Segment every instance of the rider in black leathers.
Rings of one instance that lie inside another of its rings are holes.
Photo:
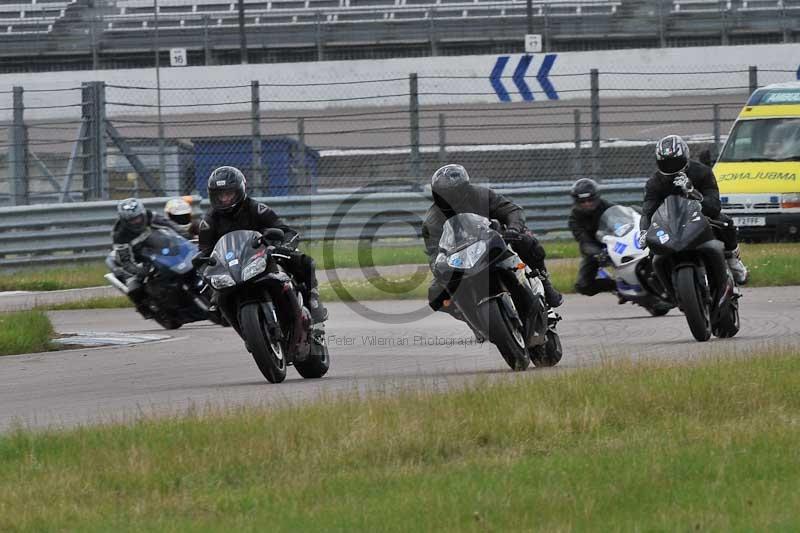
[[[460,165],[446,165],[436,171],[432,177],[432,193],[434,202],[427,212],[422,228],[422,234],[429,262],[433,262],[439,253],[439,243],[443,230],[443,226],[448,218],[461,213],[475,213],[490,219],[495,219],[506,226],[504,237],[524,262],[533,269],[538,269],[541,273],[547,302],[550,307],[560,306],[564,298],[550,283],[544,263],[545,251],[532,232],[526,229],[524,212],[521,207],[488,188],[470,184],[468,172]],[[445,311],[460,319],[452,308],[443,307],[443,303],[448,297],[447,291],[434,280],[429,289],[428,298],[431,309]]]
[[[121,281],[127,285],[129,298],[135,304],[138,311],[146,318],[151,318],[154,314],[144,302],[145,295],[142,280],[147,271],[146,266],[139,255],[139,251],[152,230],[162,228],[178,232],[178,228],[167,219],[146,209],[138,199],[130,198],[119,202],[117,208],[118,218],[112,230],[112,252],[106,259],[106,264],[110,271]]]
[[[212,171],[208,181],[208,191],[212,209],[205,214],[199,226],[199,247],[201,255],[209,256],[220,237],[230,232],[238,230],[249,230],[261,233],[271,228],[283,229],[285,242],[289,241],[298,233],[292,229],[268,206],[249,197],[246,193],[246,181],[243,174],[236,167],[224,166]],[[282,263],[283,267],[299,282],[303,283],[308,291],[305,295],[313,323],[322,322],[327,319],[327,311],[320,300],[314,260],[309,256],[295,250],[291,252],[291,259]]]
[[[597,279],[598,270],[606,258],[605,246],[596,239],[600,219],[606,210],[615,205],[600,196],[597,183],[589,178],[583,178],[576,181],[572,187],[571,192],[574,204],[569,217],[568,226],[579,245],[579,249],[582,257],[575,286],[576,292],[588,296],[592,296],[602,292],[612,292],[616,290],[616,281],[607,278]]]
[[[640,241],[644,242],[644,234],[649,227],[654,213],[668,196],[676,191],[693,194],[701,201],[703,214],[707,217],[727,223],[725,228],[714,227],[715,237],[724,244],[727,263],[737,284],[745,284],[748,274],[747,269],[740,259],[736,230],[733,220],[722,212],[718,185],[712,169],[704,164],[690,159],[689,148],[683,139],[676,135],[670,135],[660,140],[656,148],[656,160],[658,169],[646,184],[640,224]]]

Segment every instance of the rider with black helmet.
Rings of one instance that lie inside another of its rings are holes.
[[[646,183],[640,228],[640,242],[644,243],[644,236],[650,225],[652,216],[667,196],[676,192],[693,196],[701,201],[703,214],[713,219],[720,220],[727,223],[727,227],[723,229],[714,228],[716,238],[723,241],[727,262],[737,284],[745,284],[747,277],[747,270],[740,257],[735,226],[732,219],[721,211],[721,204],[717,182],[712,169],[704,164],[690,159],[690,152],[687,144],[679,135],[670,135],[661,139],[656,146],[656,162],[658,169]]]
[[[573,206],[568,221],[568,226],[579,245],[579,249],[582,257],[575,286],[576,293],[591,296],[603,292],[613,292],[616,288],[616,283],[609,278],[598,279],[597,274],[600,267],[606,257],[605,248],[595,237],[601,217],[606,210],[614,205],[600,196],[597,183],[589,178],[583,178],[576,181],[571,188],[571,195],[573,199]]]
[[[146,209],[140,200],[132,197],[119,202],[117,206],[118,219],[112,230],[112,252],[106,259],[106,264],[113,274],[128,287],[128,295],[135,304],[140,313],[146,318],[153,317],[150,309],[142,303],[144,297],[141,282],[145,269],[138,254],[141,246],[150,234],[151,227],[162,228],[167,228],[177,232],[178,228],[167,219]]]
[[[531,231],[526,229],[524,212],[521,207],[488,188],[471,184],[467,170],[461,165],[450,164],[439,168],[432,177],[431,187],[434,203],[429,209],[423,222],[422,233],[427,254],[431,263],[437,256],[444,223],[452,216],[462,213],[475,213],[490,219],[496,219],[506,226],[505,238],[524,262],[532,268],[540,270],[548,306],[553,307],[560,306],[563,300],[561,295],[551,284],[544,264],[545,252]],[[444,288],[434,281],[429,290],[429,305],[436,311],[441,310],[451,312],[442,306],[448,296]]]
[[[205,215],[200,224],[199,230],[199,245],[200,253],[209,256],[220,237],[230,232],[238,230],[251,230],[261,233],[271,228],[277,228],[284,231],[286,241],[290,240],[298,233],[292,229],[268,206],[249,197],[246,192],[246,179],[239,169],[229,166],[222,166],[213,171],[208,180],[208,191],[211,208]],[[327,320],[327,312],[320,300],[314,262],[312,258],[298,251],[293,251],[290,260],[285,262],[284,266],[299,282],[304,283],[309,292],[306,296],[312,320],[316,323]]]

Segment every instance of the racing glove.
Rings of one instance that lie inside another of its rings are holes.
[[[693,186],[691,182],[686,174],[680,172],[673,180],[673,185],[681,190],[684,195],[685,196],[689,197],[690,193],[694,190]]]

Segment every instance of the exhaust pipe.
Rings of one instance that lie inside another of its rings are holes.
[[[124,294],[128,296],[128,290],[127,286],[123,283],[112,273],[108,273],[103,276],[108,282],[109,284]]]

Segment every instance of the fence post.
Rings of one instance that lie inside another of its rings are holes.
[[[324,61],[324,41],[322,27],[321,13],[318,10],[315,15],[316,17],[316,37],[317,57],[317,61]]]
[[[263,167],[262,156],[262,141],[260,125],[260,82],[254,79],[251,83],[251,127],[252,143],[251,147],[252,151],[251,156],[251,178],[255,186],[254,190],[260,190],[262,195],[267,195],[268,185]]]
[[[297,162],[299,171],[299,178],[297,182],[299,186],[291,193],[296,194],[314,194],[310,177],[308,170],[306,156],[305,126],[303,117],[297,118],[298,151],[299,153]]]
[[[445,165],[447,157],[446,154],[446,138],[445,117],[445,113],[439,113],[438,116],[439,149],[438,154],[438,162],[440,167]]]
[[[24,109],[23,88],[16,85],[13,89],[13,120],[11,134],[11,145],[9,153],[9,169],[11,173],[11,205],[28,205],[29,181],[27,160],[28,150],[28,140],[27,131],[24,121]]]
[[[757,66],[749,66],[749,93],[752,94],[758,87],[758,71]]]
[[[658,21],[659,40],[659,44],[660,48],[664,48],[667,46],[666,39],[666,30],[665,26],[664,17],[663,6],[664,0],[656,0],[657,7]]]
[[[582,174],[582,149],[581,113],[580,109],[574,109],[573,115],[574,117],[574,132],[575,152],[575,156],[573,159],[573,174],[576,179],[580,178]]]
[[[550,41],[550,30],[549,9],[550,3],[544,3],[543,8],[543,23],[542,48],[543,52],[547,52],[551,50]]]
[[[600,127],[599,108],[600,104],[599,91],[599,73],[597,69],[591,69],[590,74],[590,98],[591,116],[592,170],[593,178],[599,178],[600,166]]]
[[[720,108],[719,104],[713,104],[713,127],[714,149],[714,153],[715,159],[719,156],[720,150]]]
[[[107,175],[105,161],[105,82],[84,82],[82,86],[82,118],[88,124],[82,150],[84,167],[84,189],[88,192],[84,195],[86,200],[108,198]]]
[[[790,26],[790,22],[788,18],[786,10],[786,6],[784,2],[780,2],[781,16],[781,22],[783,43],[788,43],[793,42],[792,33]]]
[[[533,11],[532,0],[526,0],[526,30],[527,34],[533,34]]]
[[[409,86],[410,100],[409,105],[410,127],[410,177],[418,180],[421,176],[420,145],[419,112],[418,79],[416,72],[409,75]]]
[[[238,0],[237,4],[239,35],[240,57],[240,64],[248,64],[249,61],[248,56],[248,48],[245,27],[244,0]]]

